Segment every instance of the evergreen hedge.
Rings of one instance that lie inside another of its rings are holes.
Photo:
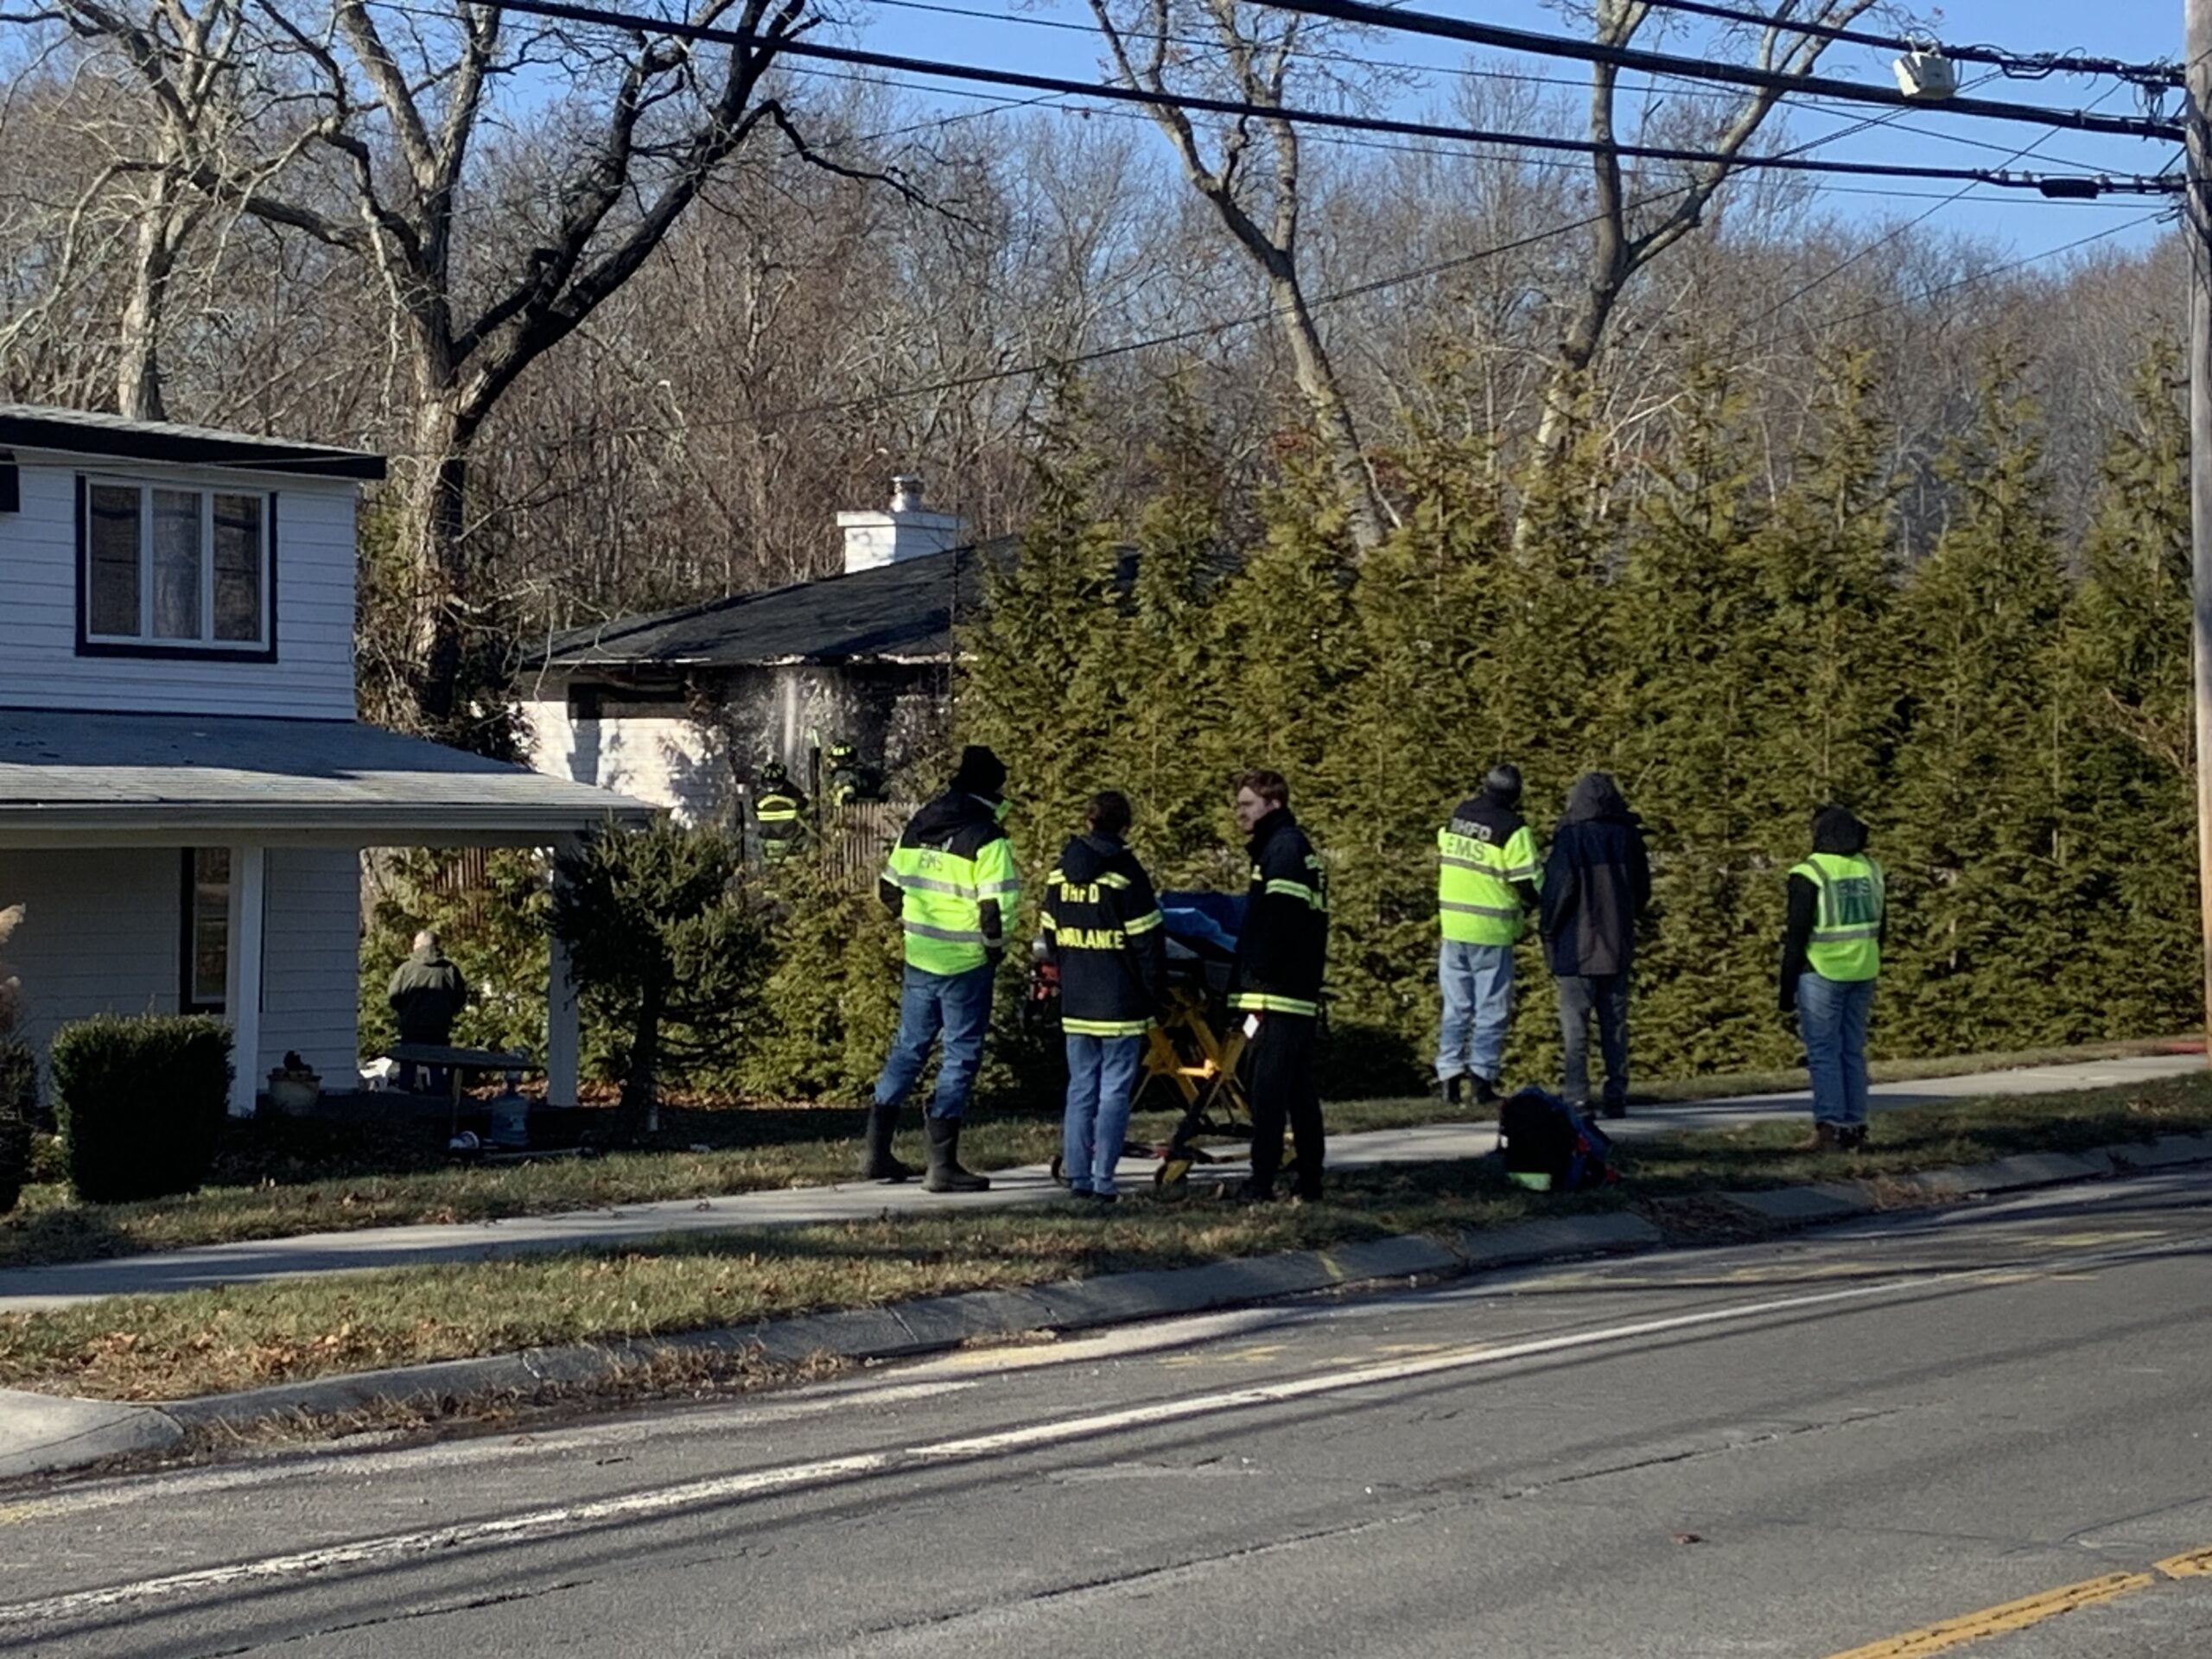
[[[1864,373],[1840,365],[1813,441],[1780,458],[1718,383],[1689,388],[1678,429],[1655,442],[1663,483],[1624,509],[1586,461],[1510,512],[1486,442],[1415,432],[1389,460],[1404,523],[1381,549],[1356,559],[1325,490],[1289,476],[1252,525],[1230,522],[1202,437],[1172,430],[1157,455],[1151,504],[1127,522],[1098,512],[1079,442],[1051,451],[1044,506],[968,632],[957,737],[994,745],[1011,767],[1011,831],[1032,880],[1041,876],[1092,789],[1122,788],[1138,807],[1132,842],[1162,887],[1242,885],[1226,780],[1246,765],[1278,767],[1332,872],[1332,1089],[1373,1091],[1417,1079],[1434,1039],[1434,830],[1496,760],[1518,762],[1541,842],[1579,772],[1611,770],[1648,825],[1656,904],[1630,1013],[1637,1071],[1645,1077],[1794,1064],[1800,1052],[1774,991],[1787,870],[1807,852],[1812,810],[1834,799],[1859,811],[1889,873],[1892,913],[1872,1046],[1885,1055],[1975,1051],[2187,1031],[2200,1018],[2190,742],[2187,445],[2169,361],[2146,364],[2134,420],[2113,442],[2095,522],[2072,544],[2047,503],[2036,412],[1997,380],[1969,433],[1938,465],[1950,511],[1931,545],[1910,541],[1889,429],[1875,414]],[[1554,1006],[1535,941],[1524,944],[1509,1071],[1518,1079],[1556,1065]]]
[[[232,1033],[221,1021],[205,1016],[104,1014],[64,1027],[54,1037],[48,1063],[73,1187],[80,1198],[93,1202],[121,1202],[194,1192],[205,1181],[226,1119],[232,1068]]]

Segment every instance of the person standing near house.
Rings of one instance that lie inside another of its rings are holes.
[[[1867,1134],[1866,1033],[1885,924],[1885,879],[1881,865],[1864,853],[1867,835],[1864,824],[1841,805],[1819,808],[1812,821],[1812,855],[1790,871],[1779,988],[1782,1010],[1796,1013],[1811,1078],[1815,1148],[1855,1149],[1865,1145]]]
[[[1525,914],[1538,906],[1540,867],[1533,836],[1517,810],[1523,781],[1516,766],[1503,762],[1490,769],[1480,792],[1461,803],[1439,832],[1439,974],[1442,1013],[1435,1069],[1439,1095],[1456,1105],[1469,1087],[1477,1103],[1495,1103],[1511,1007],[1515,945],[1522,935]]]
[[[1325,880],[1320,860],[1290,811],[1287,781],[1279,772],[1252,769],[1237,778],[1231,806],[1238,829],[1247,836],[1251,872],[1230,990],[1230,1007],[1242,1014],[1247,1039],[1241,1069],[1253,1123],[1252,1176],[1228,1196],[1242,1203],[1271,1200],[1281,1161],[1286,1120],[1296,1139],[1295,1195],[1303,1201],[1320,1198],[1325,1138],[1314,1067],[1327,931]]]
[[[861,760],[853,744],[842,741],[832,744],[826,752],[824,762],[824,798],[830,804],[840,807],[857,803],[878,800],[881,796],[881,782],[875,772]]]
[[[903,919],[905,962],[899,1028],[873,1096],[861,1172],[867,1179],[905,1180],[917,1172],[892,1154],[898,1114],[941,1036],[943,1053],[934,1095],[925,1116],[928,1161],[924,1186],[931,1192],[987,1191],[989,1179],[963,1168],[957,1157],[962,1120],[980,1064],[988,1025],[995,969],[1004,954],[1007,921],[1019,903],[1020,881],[1012,844],[1003,831],[1005,766],[990,749],[967,747],[945,792],[914,815],[891,853],[880,882],[880,896]]]
[[[1625,1116],[1629,1077],[1628,1001],[1637,925],[1649,906],[1650,877],[1643,828],[1609,774],[1592,771],[1576,779],[1553,838],[1541,882],[1541,928],[1548,964],[1554,977],[1564,1049],[1563,1094],[1579,1111],[1589,1108],[1588,1027],[1594,1014],[1606,1072],[1602,1109],[1608,1119]]]
[[[445,1046],[450,1044],[453,1025],[467,1001],[467,987],[460,969],[444,956],[438,934],[427,928],[415,934],[412,953],[396,968],[388,984],[387,1001],[397,1019],[399,1041],[404,1044]],[[401,1062],[397,1085],[404,1090],[413,1092],[419,1078],[415,1063]],[[429,1082],[432,1091],[442,1091],[446,1085],[442,1068],[430,1068]]]
[[[765,864],[776,865],[787,861],[802,848],[805,831],[806,797],[791,779],[782,761],[771,759],[763,767],[753,805],[761,860]]]
[[[1069,840],[1047,881],[1041,939],[1058,976],[1062,1025],[1069,1076],[1064,1123],[1063,1167],[1072,1195],[1106,1203],[1117,1198],[1116,1179],[1147,1039],[1163,995],[1166,973],[1165,928],[1150,878],[1125,842],[1133,813],[1126,796],[1109,790],[1090,798],[1084,832]]]

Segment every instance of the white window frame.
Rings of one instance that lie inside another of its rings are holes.
[[[273,654],[272,604],[274,593],[273,492],[241,484],[88,474],[82,475],[84,505],[79,550],[82,588],[80,639],[90,646],[151,654],[268,656]],[[94,613],[92,492],[103,488],[136,491],[138,495],[138,576],[139,632],[132,635],[102,634],[92,630]],[[155,633],[154,494],[157,492],[195,495],[200,502],[199,528],[200,632],[197,638],[160,637]],[[253,639],[215,639],[215,573],[214,498],[218,495],[251,498],[259,503],[258,631]]]

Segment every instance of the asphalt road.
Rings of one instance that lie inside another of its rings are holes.
[[[2197,1659],[2212,1651],[2212,1571],[2209,1452],[2205,1381],[2212,1363],[2212,1177],[2109,1183],[1749,1247],[1549,1269],[1436,1289],[1198,1319],[1094,1339],[971,1353],[772,1395],[521,1436],[399,1450],[311,1452],[160,1477],[0,1493],[0,1647],[51,1654],[540,1655],[1289,1656],[1907,1656],[1952,1651],[1998,1659]]]

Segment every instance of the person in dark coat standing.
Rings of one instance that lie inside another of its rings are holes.
[[[1625,1115],[1629,1078],[1628,1001],[1637,925],[1649,906],[1650,877],[1643,828],[1609,774],[1593,771],[1575,780],[1546,860],[1541,897],[1541,933],[1548,966],[1555,979],[1564,1052],[1564,1096],[1579,1110],[1589,1108],[1588,1027],[1594,1013],[1606,1072],[1602,1109],[1608,1119]]]
[[[1109,1204],[1116,1200],[1116,1177],[1147,1039],[1164,995],[1166,931],[1151,880],[1125,840],[1134,815],[1125,795],[1109,790],[1094,795],[1088,804],[1085,832],[1068,841],[1048,879],[1040,943],[1058,971],[1069,1082],[1064,1121],[1063,1167],[1072,1195]]]
[[[445,957],[437,933],[426,929],[415,935],[413,953],[396,968],[388,984],[387,1001],[396,1017],[400,1043],[445,1047],[450,1044],[453,1025],[467,1002],[467,987],[460,969]],[[397,1080],[399,1089],[411,1093],[417,1088],[418,1072],[414,1062],[402,1062]],[[442,1093],[448,1084],[444,1067],[428,1068],[429,1089]]]
[[[1295,1195],[1304,1201],[1320,1198],[1325,1135],[1314,1066],[1327,938],[1326,884],[1320,860],[1289,810],[1287,783],[1280,772],[1252,769],[1237,778],[1231,807],[1238,827],[1248,837],[1250,877],[1231,982],[1229,1006],[1242,1018],[1247,1039],[1241,1065],[1253,1127],[1251,1177],[1228,1195],[1241,1203],[1271,1200],[1282,1155],[1286,1120],[1296,1141]]]

